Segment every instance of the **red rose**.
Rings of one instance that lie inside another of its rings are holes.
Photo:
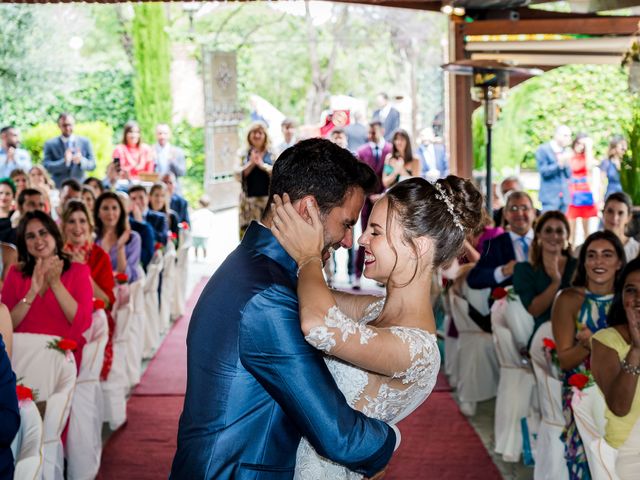
[[[505,288],[501,287],[495,287],[491,294],[491,298],[495,300],[499,300],[508,296],[508,292]]]
[[[170,232],[169,237],[173,240],[177,239],[178,237],[178,235],[174,232]]]
[[[557,349],[556,345],[553,339],[544,337],[546,338],[543,338],[543,346],[546,348],[553,350]]]
[[[128,282],[128,278],[127,274],[123,273],[117,273],[115,276],[115,280],[120,284],[124,284]]]
[[[77,348],[77,342],[73,340],[69,339],[62,339],[57,342],[57,344],[58,348],[63,351],[75,351]]]
[[[17,397],[19,401],[27,400],[28,399],[33,401],[34,400],[33,393],[32,389],[29,388],[22,385],[16,385],[16,391]]]
[[[163,244],[160,242],[156,242],[154,246],[155,250],[159,250],[163,248]]]
[[[93,301],[93,309],[94,311],[98,310],[105,309],[106,305],[104,301],[103,300],[98,298],[94,298]]]
[[[568,382],[570,386],[573,386],[581,390],[586,386],[590,379],[589,376],[581,373],[575,373],[569,377]]]
[[[178,225],[184,230],[189,230],[189,225],[185,220]]]

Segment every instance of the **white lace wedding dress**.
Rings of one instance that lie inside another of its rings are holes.
[[[350,406],[361,411],[368,416],[381,420],[389,424],[395,424],[406,417],[424,402],[434,387],[440,364],[440,356],[435,335],[421,329],[402,327],[389,327],[388,331],[402,342],[395,349],[401,349],[405,345],[405,368],[388,376],[372,373],[349,364],[329,355],[324,358],[331,373]],[[366,325],[379,317],[386,299],[382,298],[370,304],[359,321],[352,320],[336,307],[332,308],[325,318],[325,327],[315,327],[305,339],[317,348],[328,353],[339,343],[344,342],[352,335],[357,337],[361,345],[368,344],[377,334]],[[352,480],[364,478],[361,475],[318,455],[307,440],[302,438],[297,452],[295,480]]]

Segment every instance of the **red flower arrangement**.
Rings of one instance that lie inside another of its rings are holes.
[[[581,390],[589,386],[593,383],[590,374],[580,373],[575,373],[569,377],[568,382],[569,385],[578,389]]]
[[[18,401],[20,401],[29,400],[34,401],[34,394],[33,390],[23,385],[17,383],[16,388],[16,392]]]
[[[161,242],[156,242],[154,246],[154,250],[162,250],[164,246],[163,245]]]
[[[543,344],[544,348],[546,348],[550,350],[555,350],[558,348],[557,347],[553,339],[545,337],[544,339],[543,337]]]
[[[118,284],[124,284],[128,283],[128,275],[124,273],[116,273],[114,276],[115,279]]]
[[[93,309],[94,311],[103,309],[103,311],[106,307],[106,305],[105,303],[102,299],[96,298],[94,298],[93,301]]]
[[[178,236],[175,232],[170,232],[169,235],[170,239],[173,240],[177,240]]]
[[[508,300],[513,300],[514,296],[511,289],[507,289],[503,287],[495,287],[491,293],[491,298],[495,301],[505,298]]]
[[[54,349],[59,351],[63,353],[75,351],[77,348],[77,342],[71,339],[60,338],[52,341],[47,344],[48,348]]]
[[[179,223],[179,227],[183,229],[184,230],[189,230],[189,225],[186,221],[182,221],[184,222]]]

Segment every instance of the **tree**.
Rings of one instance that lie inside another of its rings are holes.
[[[133,47],[135,75],[134,80],[134,100],[136,116],[141,128],[142,138],[148,141],[154,138],[155,125],[159,123],[170,123],[172,110],[170,79],[171,55],[169,38],[165,30],[166,24],[164,8],[161,3],[141,3],[134,6],[135,15],[132,28]]]

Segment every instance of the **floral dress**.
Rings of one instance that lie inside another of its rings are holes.
[[[569,378],[576,373],[590,375],[590,355],[582,363],[573,369],[563,372],[563,383],[562,396],[563,412],[565,419],[565,426],[561,438],[565,445],[565,459],[571,480],[587,480],[591,478],[590,472],[584,447],[575,422],[571,405],[573,390],[569,382]],[[613,294],[597,295],[585,289],[585,299],[582,305],[576,321],[576,329],[587,328],[593,333],[607,327],[607,315],[613,299]]]
[[[423,403],[432,391],[435,384],[440,364],[440,356],[435,335],[421,329],[396,326],[379,330],[380,335],[394,335],[398,342],[394,352],[398,358],[389,358],[389,363],[402,369],[389,376],[373,373],[352,365],[332,356],[324,357],[327,366],[350,406],[363,412],[367,416],[378,419],[390,424],[395,424],[407,416]],[[366,325],[380,316],[385,300],[381,299],[370,304],[359,321],[352,320],[335,306],[330,309],[325,318],[325,326],[316,327],[304,338],[314,347],[329,353],[348,346],[348,342],[358,342],[362,345],[370,345],[373,356],[377,350],[375,337],[379,334]],[[309,442],[303,437],[297,451],[295,480],[362,480],[362,476],[317,454]],[[396,361],[406,354],[405,360]]]

